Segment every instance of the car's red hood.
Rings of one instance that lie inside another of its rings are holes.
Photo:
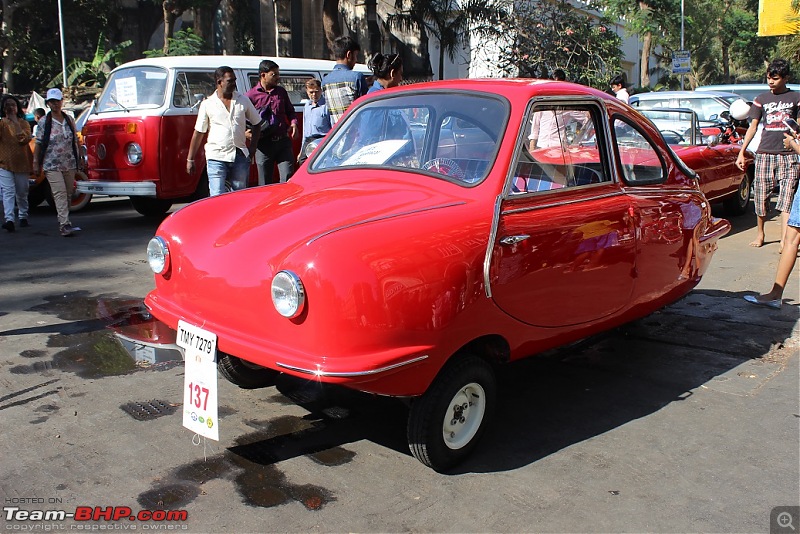
[[[204,200],[187,206],[166,220],[159,229],[159,235],[176,237],[181,246],[190,248],[193,258],[200,248],[208,250],[234,246],[240,250],[256,250],[271,249],[272,256],[339,230],[357,225],[464,203],[463,188],[453,184],[427,178],[432,183],[423,185],[406,181],[383,179],[371,182],[359,181],[332,183],[330,187],[320,187],[321,182],[312,180],[309,186],[291,183],[255,188]]]

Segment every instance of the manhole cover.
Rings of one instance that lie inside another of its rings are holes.
[[[177,406],[168,402],[159,400],[152,400],[140,402],[135,401],[129,402],[120,406],[121,409],[130,415],[135,419],[141,421],[154,419],[163,416],[173,414],[177,410]]]

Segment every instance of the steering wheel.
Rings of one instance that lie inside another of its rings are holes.
[[[662,130],[661,132],[668,144],[671,144],[667,138],[674,138],[678,140],[678,143],[685,141],[685,138],[679,132],[672,130]]]
[[[465,180],[465,173],[454,160],[447,158],[436,158],[426,162],[423,166],[423,170],[433,171],[443,175],[455,178],[461,180]]]

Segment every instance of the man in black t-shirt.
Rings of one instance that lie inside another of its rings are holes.
[[[759,121],[764,125],[760,143],[755,156],[754,196],[758,235],[749,245],[760,248],[765,242],[765,232],[764,228],[768,207],[768,202],[776,185],[780,186],[776,208],[781,212],[781,230],[780,249],[783,250],[789,214],[800,176],[800,163],[797,155],[783,144],[784,134],[790,131],[788,126],[783,122],[787,119],[797,119],[800,108],[800,94],[787,88],[790,73],[788,61],[776,58],[767,68],[767,81],[771,91],[757,95],[747,117],[750,123],[735,165],[744,171],[745,163],[745,151],[756,133]]]

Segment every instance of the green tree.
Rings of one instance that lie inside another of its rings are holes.
[[[26,92],[32,89],[41,89],[61,71],[61,47],[59,25],[55,0],[42,0],[35,2],[24,0],[3,0],[1,9],[2,25],[0,40],[3,80],[13,92]],[[68,60],[90,54],[95,49],[101,32],[108,36],[110,44],[119,42],[118,36],[121,29],[121,18],[116,0],[71,0],[62,3],[65,39]]]
[[[519,4],[503,25],[503,32],[511,41],[511,45],[500,49],[498,67],[507,75],[518,75],[540,77],[549,77],[555,69],[563,69],[570,80],[603,89],[607,88],[609,78],[620,70],[621,50],[621,39],[611,28],[611,21],[602,17],[598,19],[582,14],[565,1],[552,2],[545,0],[538,0]]]
[[[678,18],[678,29],[680,25],[680,0],[601,0],[598,4],[605,5],[609,16],[625,19],[628,35],[640,35],[642,44],[640,76],[640,86],[645,87],[650,86],[650,78],[649,61],[654,49],[663,41],[662,37],[670,34],[675,27],[675,19]]]
[[[168,51],[165,55],[164,49],[157,49],[145,50],[142,54],[146,57],[161,57],[166,55],[170,56],[199,55],[202,51],[205,45],[203,39],[190,28],[176,32],[175,37],[168,37]]]
[[[439,66],[438,79],[444,79],[444,62],[445,54],[451,60],[455,59],[459,47],[469,43],[472,35],[485,40],[498,39],[502,36],[501,24],[508,17],[510,2],[503,0],[395,0],[396,13],[390,14],[387,18],[388,26],[406,29],[418,29],[437,39],[439,43]]]
[[[128,40],[106,50],[104,43],[105,39],[103,34],[99,35],[94,58],[90,61],[86,61],[79,58],[74,58],[67,67],[67,77],[66,84],[63,80],[63,73],[60,73],[50,81],[49,85],[61,85],[65,86],[79,85],[91,87],[102,87],[105,83],[107,73],[119,63],[124,49],[131,45],[132,41]]]
[[[798,69],[800,69],[800,0],[793,0],[791,5],[794,15],[789,21],[793,27],[793,34],[781,38],[777,47],[778,56],[788,59],[794,67],[795,71],[794,77],[796,81],[798,77]]]

